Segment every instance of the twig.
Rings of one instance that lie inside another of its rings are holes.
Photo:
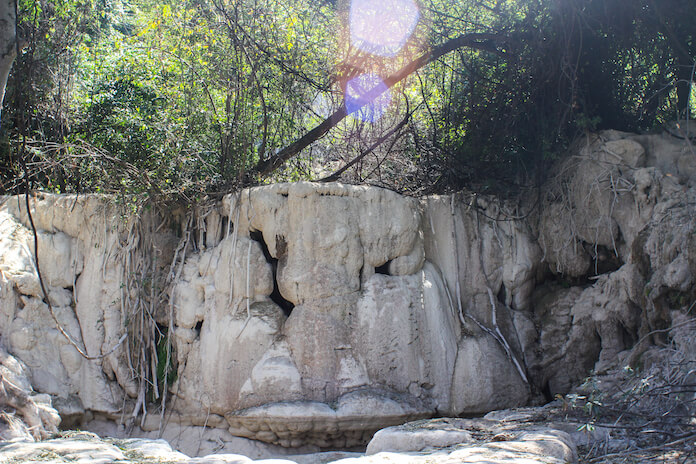
[[[367,155],[372,152],[383,143],[407,124],[413,112],[408,112],[399,124],[382,136],[369,147],[342,167],[330,175],[318,180],[318,182],[330,182],[335,181],[347,170]]]
[[[393,74],[384,79],[384,87],[380,86],[373,89],[361,97],[361,107],[376,99],[385,91],[422,67],[438,59],[445,54],[462,47],[466,47],[498,54],[503,56],[507,56],[506,52],[501,51],[495,42],[501,38],[498,34],[480,33],[471,33],[456,37],[436,47],[432,48],[410,62]],[[266,177],[311,144],[322,137],[348,115],[345,102],[338,109],[319,124],[294,142],[280,150],[273,156],[259,161],[249,174],[255,176]]]
[[[677,445],[696,437],[696,432],[693,432],[681,438],[668,443],[641,449],[635,451],[643,453],[655,451],[663,451],[670,447]],[[606,459],[616,457],[625,456],[630,452],[626,451],[606,454],[593,458],[588,461],[589,463],[598,462]]]
[[[487,287],[489,297],[492,308],[492,324],[497,334],[496,338],[503,347],[507,355],[511,360],[515,366],[519,374],[525,383],[529,384],[528,379],[517,359],[510,347],[510,346],[500,330],[496,320],[496,306],[494,302],[494,298],[491,288]]]

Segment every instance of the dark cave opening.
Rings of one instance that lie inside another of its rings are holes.
[[[228,216],[223,215],[221,216],[220,225],[219,236],[221,240],[228,236],[232,233],[232,225],[230,221]]]
[[[551,391],[550,384],[551,383],[547,380],[540,388],[540,392],[543,396],[547,403],[549,403],[553,401],[554,400],[554,396]]]
[[[591,257],[592,261],[589,272],[595,275],[600,275],[616,271],[624,264],[622,259],[619,257],[617,252],[612,248],[600,245],[593,246],[589,244],[584,244]]]
[[[505,285],[501,285],[500,289],[497,295],[497,300],[501,302],[506,302],[506,290]]]
[[[389,271],[389,267],[391,263],[391,259],[382,265],[377,267],[375,267],[375,274],[391,275]]]
[[[278,264],[278,259],[272,256],[264,239],[261,231],[255,230],[250,232],[250,238],[260,244],[263,253],[266,260],[272,266],[273,290],[270,296],[271,300],[281,308],[286,316],[289,316],[294,308],[294,304],[283,297],[279,290],[277,278]]]

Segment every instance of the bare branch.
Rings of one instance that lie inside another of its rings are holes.
[[[384,87],[380,86],[365,94],[361,100],[363,106],[381,95],[385,90],[390,88],[414,72],[450,52],[463,47],[467,47],[499,54],[503,56],[508,56],[505,52],[498,49],[496,42],[501,38],[498,34],[482,33],[472,33],[463,35],[450,40],[439,46],[423,54],[409,63],[394,74],[384,79]],[[314,128],[297,140],[279,151],[273,156],[259,162],[250,174],[265,177],[279,168],[287,161],[295,156],[308,146],[323,136],[347,116],[345,101],[336,111]]]
[[[412,112],[407,112],[401,122],[382,136],[369,147],[341,168],[332,174],[319,180],[319,182],[328,182],[335,181],[347,170],[373,151],[392,136],[404,127],[410,119]]]

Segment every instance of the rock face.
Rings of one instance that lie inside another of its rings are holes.
[[[592,138],[580,151],[578,156],[559,168],[559,173],[547,186],[539,226],[539,239],[546,261],[556,278],[536,288],[532,298],[535,324],[539,332],[538,349],[527,358],[538,384],[552,394],[566,392],[585,377],[590,370],[601,372],[618,363],[629,364],[628,350],[654,330],[669,327],[673,316],[687,309],[686,305],[694,299],[693,285],[696,268],[695,239],[696,221],[692,172],[681,168],[684,158],[693,155],[683,141],[666,134],[659,136],[640,136],[608,131]],[[543,215],[550,208],[555,214]]]
[[[438,270],[425,259],[419,202],[385,190],[350,186],[297,183],[258,188],[225,198],[222,209],[231,228],[213,245],[187,257],[182,277],[173,289],[179,374],[178,382],[179,409],[195,416],[207,411],[225,417],[233,434],[287,446],[309,443],[321,446],[351,446],[363,442],[382,426],[433,414],[436,410],[449,411],[460,327]]]
[[[110,230],[108,200],[94,196],[84,197],[76,202],[74,198],[49,196],[37,202],[33,220],[37,221],[40,263],[56,318],[67,333],[91,355],[100,354],[109,343],[115,344],[123,330],[120,307],[122,275],[122,263],[115,255],[119,237]],[[1,333],[7,350],[28,365],[32,384],[37,390],[67,400],[73,398],[79,400],[84,408],[99,411],[116,411],[123,396],[122,385],[126,385],[125,364],[113,370],[113,364],[119,364],[115,357],[100,363],[87,362],[60,333],[43,299],[33,259],[34,240],[29,228],[26,212],[18,197],[4,200],[0,213],[0,287]],[[110,381],[106,372],[124,372],[122,383]]]
[[[50,309],[41,291],[33,257],[34,239],[22,196],[0,199],[0,333],[8,352],[25,362],[34,389],[50,395],[65,421],[77,423],[96,418],[139,417],[144,431],[159,431],[163,425],[212,434],[223,444],[242,436],[280,446],[348,447],[365,443],[377,429],[429,416],[474,414],[521,405],[570,389],[592,369],[599,370],[620,359],[645,333],[664,327],[692,296],[696,266],[696,195],[686,149],[669,136],[639,136],[609,131],[592,137],[566,164],[557,168],[538,200],[513,204],[465,193],[416,200],[380,188],[314,183],[276,184],[232,194],[188,220],[175,212],[151,212],[124,219],[121,208],[105,196],[32,196],[31,207],[38,234],[39,262],[51,303]],[[168,391],[167,416],[138,416]],[[86,360],[76,348],[97,359]]]

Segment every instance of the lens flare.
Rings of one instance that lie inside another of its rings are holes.
[[[384,0],[380,1],[368,0],[352,0],[349,17],[351,44],[363,51],[385,57],[393,57],[398,54],[414,31],[419,19],[419,10],[414,0]]]
[[[363,74],[348,81],[346,85],[345,96],[345,104],[347,113],[363,121],[372,122],[377,121],[383,114],[391,101],[391,95],[386,84],[378,76],[371,74]]]

